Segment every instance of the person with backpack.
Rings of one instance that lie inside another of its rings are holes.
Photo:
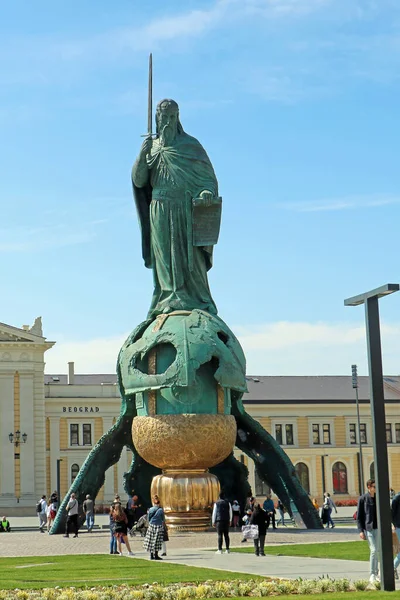
[[[39,530],[42,534],[43,533],[47,523],[47,508],[46,495],[43,495],[36,505],[36,511],[39,521]]]
[[[68,514],[66,524],[66,531],[64,537],[69,539],[69,531],[72,526],[75,533],[73,537],[77,539],[78,535],[79,523],[78,525],[79,510],[78,501],[76,497],[75,493],[72,493],[70,497],[69,501],[66,507]]]
[[[326,528],[329,528],[329,526],[334,529],[335,525],[331,516],[334,509],[337,515],[337,508],[334,502],[330,496],[330,493],[326,492],[324,494],[324,499],[323,508],[326,512]]]
[[[219,499],[214,505],[212,516],[212,523],[213,527],[216,527],[218,538],[218,547],[217,554],[222,554],[222,540],[224,536],[226,549],[226,553],[230,554],[230,547],[229,528],[232,521],[233,515],[231,504],[226,500],[223,492],[220,492]]]

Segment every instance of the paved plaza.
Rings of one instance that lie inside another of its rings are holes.
[[[240,554],[236,553],[216,555],[216,535],[213,531],[205,533],[182,533],[171,535],[167,545],[168,555],[166,559],[170,562],[199,567],[204,567],[264,576],[276,576],[286,578],[317,578],[323,576],[334,578],[346,577],[353,580],[369,578],[369,562],[356,561],[276,556],[257,557],[253,554]],[[51,536],[35,531],[19,531],[1,535],[0,556],[49,556],[73,554],[101,554],[109,552],[109,532],[105,529],[98,529],[89,535],[83,528],[77,539],[71,538],[65,539],[61,535]],[[343,527],[337,526],[334,530],[310,531],[290,528],[268,532],[266,545],[354,541],[359,540],[355,527]],[[143,538],[136,536],[131,539],[132,549],[136,558],[148,558],[148,554],[143,551]],[[232,547],[241,545],[241,532],[232,532],[231,537]],[[114,560],[129,560],[129,558],[116,556]],[[19,519],[14,519],[15,526]],[[253,543],[247,542],[248,547]]]

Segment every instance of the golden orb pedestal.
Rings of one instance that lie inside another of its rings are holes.
[[[162,475],[154,476],[151,487],[151,495],[157,494],[160,498],[166,517],[166,523],[171,531],[206,531],[210,526],[210,517],[213,504],[218,498],[220,487],[218,478],[206,470],[196,469],[191,471],[185,470],[165,470]]]
[[[218,478],[208,472],[208,468],[220,463],[232,452],[236,438],[236,421],[232,415],[214,414],[169,414],[133,418],[132,429],[133,442],[139,454],[149,463],[162,469],[163,473],[152,479],[151,495],[157,494],[165,511],[166,521],[172,531],[202,531],[210,527],[212,505],[218,498],[220,488]]]

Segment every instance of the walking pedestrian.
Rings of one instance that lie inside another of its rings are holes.
[[[331,498],[329,493],[325,491],[324,496],[324,501],[323,508],[328,511],[327,512],[327,521],[326,528],[329,528],[329,524],[333,529],[335,526],[332,517],[333,508],[335,511],[337,515],[337,508],[334,502]]]
[[[253,512],[250,518],[249,525],[258,525],[258,537],[253,540],[254,544],[255,554],[257,556],[265,556],[265,550],[264,550],[268,524],[269,519],[268,515],[258,503],[255,503]]]
[[[391,508],[391,514],[392,518],[393,530],[397,535],[398,541],[400,546],[400,492],[393,497]],[[397,569],[400,564],[400,552],[398,552],[395,557],[394,562],[394,569],[395,579],[399,579],[399,575]]]
[[[281,522],[281,525],[286,527],[284,513],[285,515],[285,508],[281,500],[279,498],[278,501],[278,508],[277,506],[280,516],[280,518],[277,523],[277,527]]]
[[[241,511],[240,506],[237,500],[233,500],[235,501],[232,504],[232,508],[233,516],[232,525],[236,530],[239,526],[240,520],[240,515]]]
[[[223,491],[219,495],[219,500],[214,505],[212,516],[212,526],[217,528],[218,542],[218,547],[217,554],[222,554],[222,539],[224,538],[226,549],[226,553],[229,554],[230,550],[229,526],[232,521],[233,514],[231,504],[226,500]]]
[[[114,535],[117,541],[118,549],[120,556],[123,556],[122,547],[122,541],[124,542],[128,551],[128,556],[133,556],[127,534],[128,522],[127,516],[120,503],[116,503],[114,507],[112,516],[114,523]]]
[[[50,499],[50,504],[48,505],[47,512],[47,532],[50,533],[51,527],[56,515],[57,509],[57,503],[55,502],[51,502],[52,495]]]
[[[370,552],[370,576],[369,581],[373,583],[378,580],[378,572],[380,557],[380,540],[378,534],[376,503],[376,488],[374,479],[369,479],[366,484],[368,491],[359,497],[357,508],[357,522],[360,538],[368,541]]]
[[[148,518],[149,524],[144,541],[144,549],[150,553],[150,560],[162,560],[158,553],[162,548],[164,533],[164,524],[165,518],[163,509],[161,506],[158,495],[154,495],[152,499],[153,506],[148,510]]]
[[[72,493],[66,507],[67,513],[68,513],[66,523],[66,531],[64,537],[69,539],[69,530],[72,528],[74,532],[74,538],[78,538],[78,531],[79,527],[78,520],[78,514],[79,510],[78,501],[76,497],[75,493]]]
[[[43,495],[36,505],[36,511],[39,521],[39,531],[44,534],[44,529],[47,523],[47,508],[46,495]]]
[[[263,508],[264,510],[267,514],[269,518],[269,519],[267,527],[269,527],[270,522],[272,521],[272,526],[274,530],[276,529],[275,514],[275,507],[271,495],[268,495],[265,500],[263,504]]]
[[[86,523],[88,532],[91,533],[94,525],[94,506],[95,506],[94,502],[89,494],[87,494],[85,500],[83,504],[83,510],[86,517]]]

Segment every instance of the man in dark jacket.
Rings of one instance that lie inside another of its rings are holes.
[[[220,492],[219,499],[214,505],[212,516],[212,525],[217,528],[218,540],[218,547],[217,554],[222,554],[222,536],[225,539],[226,553],[230,552],[229,548],[230,544],[229,532],[229,528],[233,515],[231,504],[226,500],[224,494]]]
[[[392,501],[391,508],[391,512],[393,528],[397,535],[400,545],[400,492],[394,496]],[[394,560],[394,569],[395,579],[398,579],[399,577],[397,569],[400,563],[400,551],[396,556]]]
[[[366,483],[368,492],[359,497],[357,509],[357,522],[360,538],[368,541],[370,552],[370,583],[378,581],[378,569],[380,556],[380,542],[378,534],[375,487],[375,479],[369,479]]]

